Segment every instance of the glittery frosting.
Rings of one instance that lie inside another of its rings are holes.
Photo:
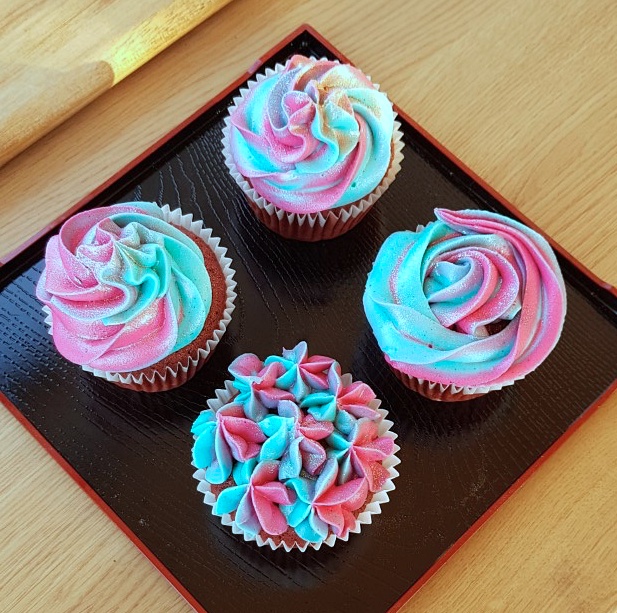
[[[386,358],[394,367],[410,376],[440,383],[461,386],[490,386],[510,383],[535,369],[553,349],[560,336],[566,312],[566,296],[563,278],[553,251],[544,238],[523,224],[492,212],[474,210],[454,211],[436,208],[437,221],[415,232],[407,231],[394,233],[382,245],[367,281],[364,297],[364,308],[380,347]]]
[[[47,245],[44,270],[37,285],[37,297],[51,310],[53,341],[61,355],[75,363],[108,372],[129,372],[146,368],[192,342],[203,328],[212,300],[212,288],[201,251],[194,241],[179,229],[164,221],[161,209],[155,203],[134,202],[84,211],[74,216],[64,223],[58,235],[51,238]]]
[[[309,356],[306,343],[301,341],[293,350],[283,350],[282,356],[273,355],[262,361],[253,354],[242,354],[230,366],[235,393],[228,403],[216,410],[209,409],[201,413],[193,424],[193,464],[204,471],[208,483],[224,486],[216,500],[214,512],[219,515],[235,513],[234,522],[247,534],[281,535],[292,528],[300,540],[315,543],[324,541],[331,533],[344,538],[355,525],[357,512],[367,501],[370,493],[382,490],[389,474],[382,462],[394,453],[393,438],[378,434],[382,416],[375,407],[375,394],[368,385],[342,376],[338,362],[324,356]]]
[[[297,55],[289,60],[284,69],[260,81],[246,93],[231,114],[230,146],[232,158],[238,170],[267,201],[288,212],[303,214],[322,211],[359,201],[371,192],[380,184],[390,165],[394,118],[392,105],[385,94],[381,93],[362,72],[351,66],[323,59],[318,60]]]

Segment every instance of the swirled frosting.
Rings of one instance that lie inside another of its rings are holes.
[[[114,372],[129,372],[146,368],[193,341],[203,328],[212,300],[212,287],[202,254],[196,243],[180,230],[164,220],[161,209],[155,203],[133,202],[84,211],[72,217],[63,224],[58,235],[51,238],[47,245],[44,270],[37,285],[36,295],[51,311],[53,340],[59,352],[70,361],[95,369]]]
[[[391,158],[391,143],[394,129],[393,108],[386,95],[380,92],[362,72],[351,66],[323,59],[318,60],[297,55],[289,60],[284,69],[260,81],[246,93],[231,114],[230,147],[233,160],[238,170],[262,197],[285,211],[303,214],[322,211],[359,201],[379,185],[387,171]]]
[[[324,356],[309,356],[306,342],[301,342],[293,350],[283,350],[283,356],[270,356],[263,362],[253,354],[244,354],[235,359],[229,367],[235,390],[227,403],[217,409],[207,409],[200,414],[193,425],[193,464],[204,471],[204,479],[211,484],[222,485],[213,510],[217,514],[235,513],[234,522],[247,534],[280,535],[293,528],[299,540],[315,543],[324,540],[331,533],[343,537],[355,526],[358,509],[365,503],[369,494],[383,489],[389,474],[383,463],[394,451],[393,437],[379,433],[382,417],[375,404],[375,395],[368,385],[341,374],[338,362]]]
[[[506,384],[524,376],[538,366],[553,349],[560,336],[566,312],[566,296],[563,278],[553,251],[546,240],[536,232],[519,222],[491,212],[474,210],[454,211],[435,209],[437,221],[415,232],[408,231],[392,234],[382,245],[367,281],[364,297],[364,309],[380,347],[388,361],[397,369],[411,376],[440,383],[462,386],[477,386]]]

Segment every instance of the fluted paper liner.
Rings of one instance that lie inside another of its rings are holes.
[[[231,266],[232,260],[226,256],[227,249],[220,245],[220,239],[212,235],[212,229],[203,227],[203,220],[193,221],[193,214],[183,214],[180,208],[172,210],[167,204],[160,207],[164,221],[183,228],[202,239],[215,255],[225,277],[226,293],[226,301],[222,318],[211,336],[203,347],[199,347],[195,353],[187,356],[183,362],[178,362],[175,367],[167,366],[164,371],[155,370],[151,377],[147,377],[143,371],[137,376],[129,372],[114,372],[95,369],[83,364],[82,369],[119,386],[139,391],[153,392],[164,391],[180,386],[190,379],[206,362],[225,333],[235,307],[234,302],[237,295],[235,291],[236,283],[234,279],[235,271]],[[53,336],[53,328],[52,313],[48,307],[44,305],[45,323],[49,326],[48,333]],[[142,370],[147,370],[153,366]]]
[[[395,116],[390,165],[380,184],[360,201],[314,213],[301,214],[288,212],[269,202],[259,194],[239,171],[232,157],[229,140],[231,115],[245,95],[260,82],[284,69],[285,65],[278,63],[274,69],[267,68],[264,73],[257,74],[254,80],[249,81],[246,87],[241,89],[238,96],[234,98],[233,103],[225,120],[222,143],[225,163],[231,175],[244,193],[256,217],[267,227],[286,238],[311,242],[335,238],[349,231],[359,223],[394,180],[401,167],[403,146],[401,127]],[[373,84],[378,91],[379,84]]]
[[[446,384],[419,378],[409,375],[389,364],[390,367],[399,380],[408,388],[432,400],[438,401],[451,402],[470,400],[486,394],[492,391],[496,391],[515,383],[515,379],[495,385],[471,386],[459,386],[452,384]]]
[[[274,550],[282,547],[288,552],[295,548],[303,552],[310,547],[318,551],[323,545],[333,546],[337,539],[347,541],[350,533],[360,533],[363,525],[372,523],[373,516],[381,513],[381,505],[389,501],[388,493],[396,489],[393,481],[399,474],[395,467],[400,463],[400,459],[395,455],[401,447],[395,444],[393,453],[382,462],[383,466],[387,469],[389,476],[382,489],[375,493],[369,493],[368,503],[357,517],[355,525],[344,537],[339,537],[331,532],[325,540],[315,543],[306,542],[289,545],[281,539],[277,544],[271,537],[263,538],[260,534],[256,535],[249,534],[240,528],[232,518],[230,514],[219,515],[214,512],[214,506],[217,498],[211,489],[211,484],[205,479],[205,469],[198,469],[192,476],[198,481],[197,490],[204,494],[204,503],[212,508],[212,513],[220,517],[223,525],[230,526],[233,533],[242,535],[245,541],[254,542],[259,546],[266,546]],[[216,411],[229,402],[237,393],[231,380],[226,380],[224,389],[215,390],[216,397],[207,401],[209,408]],[[381,414],[382,418],[378,425],[378,434],[395,440],[398,436],[390,430],[393,422],[386,419],[389,411],[379,408],[381,401],[377,399],[368,405]],[[352,382],[351,375],[346,374],[341,378],[344,386],[348,385]]]

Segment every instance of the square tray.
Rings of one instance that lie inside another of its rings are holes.
[[[568,315],[561,340],[547,361],[524,381],[473,401],[438,405],[404,388],[386,366],[364,316],[361,300],[366,277],[381,243],[390,233],[433,220],[433,207],[484,208],[521,219],[521,215],[401,112],[406,155],[399,176],[359,227],[334,241],[310,244],[284,240],[258,224],[225,167],[220,144],[223,118],[239,87],[252,75],[248,73],[124,170],[21,249],[0,270],[0,388],[4,402],[195,608],[215,612],[252,610],[301,612],[328,611],[382,611],[404,602],[569,433],[614,389],[617,372],[617,295],[556,246],[568,291]],[[330,550],[284,553],[246,543],[212,516],[192,478],[190,425],[226,377],[226,367],[236,355],[249,351],[265,357],[303,339],[308,340],[310,351],[338,358],[344,371],[370,384],[390,412],[401,449],[395,490],[374,523]],[[76,210],[130,200],[149,200],[181,207],[212,227],[233,259],[239,294],[231,325],[209,363],[192,381],[175,391],[149,395],[123,390],[83,372],[56,354],[33,291],[42,269],[45,243],[62,221]],[[304,25],[254,67],[260,71],[297,53],[346,59],[314,31]]]

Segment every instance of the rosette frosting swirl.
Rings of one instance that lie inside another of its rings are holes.
[[[74,216],[64,223],[58,235],[51,238],[47,245],[44,270],[37,286],[37,296],[51,312],[54,343],[61,354],[74,363],[109,372],[127,372],[146,368],[193,341],[202,329],[211,306],[212,290],[203,255],[195,242],[180,230],[164,220],[161,209],[155,203],[133,202],[85,211]]]
[[[475,386],[507,384],[526,375],[545,359],[559,339],[566,313],[566,296],[563,278],[553,251],[546,240],[536,232],[519,222],[491,212],[471,210],[457,212],[436,208],[437,221],[415,232],[407,231],[394,233],[384,242],[369,275],[364,296],[364,309],[378,342],[388,361],[397,369],[411,376],[444,384]]]
[[[237,169],[264,199],[284,210],[301,214],[318,212],[359,201],[378,186],[387,172],[391,158],[391,144],[394,127],[394,117],[392,105],[385,94],[381,93],[361,71],[348,65],[296,55],[289,60],[283,71],[272,74],[251,87],[230,115],[230,151]]]

